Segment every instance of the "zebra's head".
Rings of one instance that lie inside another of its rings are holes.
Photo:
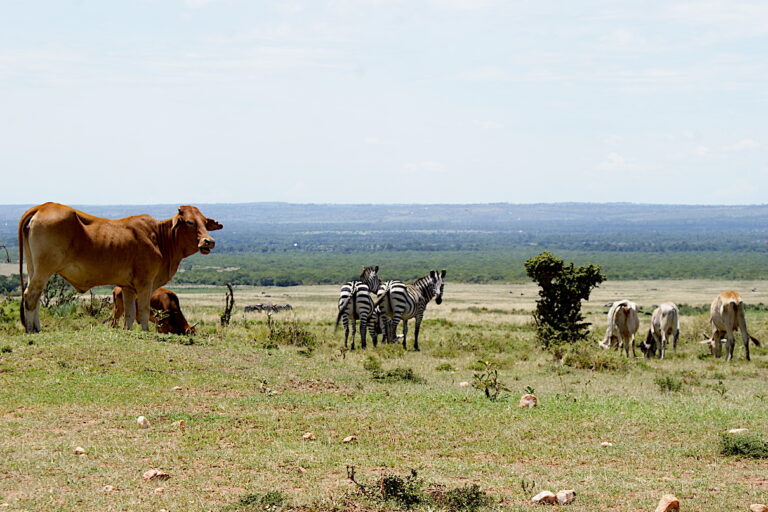
[[[444,280],[446,274],[446,270],[439,271],[435,270],[429,272],[430,278],[434,289],[435,297],[435,301],[438,305],[442,303],[443,294],[445,285]]]
[[[379,266],[378,265],[374,266],[370,266],[364,267],[359,279],[364,283],[368,285],[370,291],[374,293],[380,288],[381,281],[378,275]]]

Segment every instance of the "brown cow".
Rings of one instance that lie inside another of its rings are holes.
[[[49,202],[32,208],[23,214],[19,224],[20,274],[23,270],[23,261],[26,256],[29,281],[26,289],[22,272],[21,282],[23,292],[21,318],[27,332],[40,332],[39,298],[50,276],[56,272],[82,293],[95,286],[104,285],[117,285],[122,287],[126,306],[125,327],[130,329],[136,317],[138,304],[138,318],[143,330],[148,331],[150,299],[151,292],[167,283],[174,275],[182,259],[198,252],[209,254],[216,244],[209,231],[221,229],[222,225],[212,219],[206,218],[195,206],[181,206],[174,217],[159,221],[145,214],[116,220],[99,218],[63,205]]]
[[[181,310],[178,296],[172,291],[165,288],[159,288],[152,293],[150,300],[150,305],[151,311],[150,320],[157,325],[157,332],[165,334],[190,335],[195,335],[195,327],[189,325]],[[120,319],[124,313],[123,290],[120,286],[116,286],[113,290],[113,312],[112,327],[117,327]]]
[[[759,347],[760,342],[748,334],[745,318],[744,305],[740,293],[733,291],[725,291],[716,297],[711,304],[710,317],[712,332],[710,339],[703,341],[704,344],[708,344],[713,355],[719,358],[721,354],[721,339],[726,338],[726,361],[730,361],[733,357],[733,353],[735,345],[735,331],[740,331],[745,349],[745,359],[750,361],[749,344],[750,339]]]

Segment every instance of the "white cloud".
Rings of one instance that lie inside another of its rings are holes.
[[[499,122],[491,120],[474,120],[473,123],[477,127],[488,130],[498,130],[504,128],[503,124]]]
[[[389,144],[389,142],[378,137],[374,136],[367,136],[364,140],[365,144],[373,146],[380,146]]]
[[[752,139],[743,139],[731,145],[725,146],[722,149],[727,152],[738,152],[748,150],[756,149],[762,146],[760,143]]]
[[[447,170],[444,164],[438,161],[430,160],[426,160],[415,163],[413,162],[404,164],[404,169],[409,172],[428,173],[442,174]]]
[[[496,6],[498,2],[495,0],[429,0],[429,4],[436,8],[442,9],[459,10],[473,10],[484,9]]]

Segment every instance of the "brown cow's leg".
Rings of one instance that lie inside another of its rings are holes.
[[[122,288],[116,287],[113,291],[113,317],[111,325],[114,329],[118,327],[120,318],[124,315],[124,306],[123,301]]]
[[[149,331],[149,326],[150,304],[151,288],[148,287],[137,291],[137,319],[141,326],[143,331]]]
[[[43,276],[39,273],[30,277],[30,280],[23,294],[23,306],[25,310],[25,328],[27,333],[33,333],[40,332],[40,322],[39,318],[40,302],[40,298],[47,282],[51,275]]]
[[[136,318],[136,292],[133,290],[127,288],[123,288],[123,302],[125,317],[125,329],[130,330]]]

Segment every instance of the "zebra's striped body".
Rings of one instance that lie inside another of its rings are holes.
[[[366,348],[366,335],[368,320],[374,308],[370,290],[377,290],[380,285],[380,280],[377,274],[378,266],[364,267],[359,280],[348,282],[341,287],[338,305],[339,310],[336,323],[336,328],[342,320],[345,333],[344,346],[347,347],[348,342],[350,318],[352,319],[352,338],[351,349],[355,349],[355,336],[357,320],[360,321],[361,348]],[[375,347],[378,339],[372,335]]]
[[[419,330],[427,304],[434,298],[437,304],[441,303],[444,290],[444,278],[446,274],[446,270],[438,271],[434,270],[410,284],[406,284],[399,281],[389,281],[380,287],[374,307],[379,306],[384,314],[391,319],[391,325],[386,329],[388,342],[395,342],[397,324],[403,320],[403,347],[406,349],[407,321],[415,317],[414,350],[419,351],[418,340]]]

